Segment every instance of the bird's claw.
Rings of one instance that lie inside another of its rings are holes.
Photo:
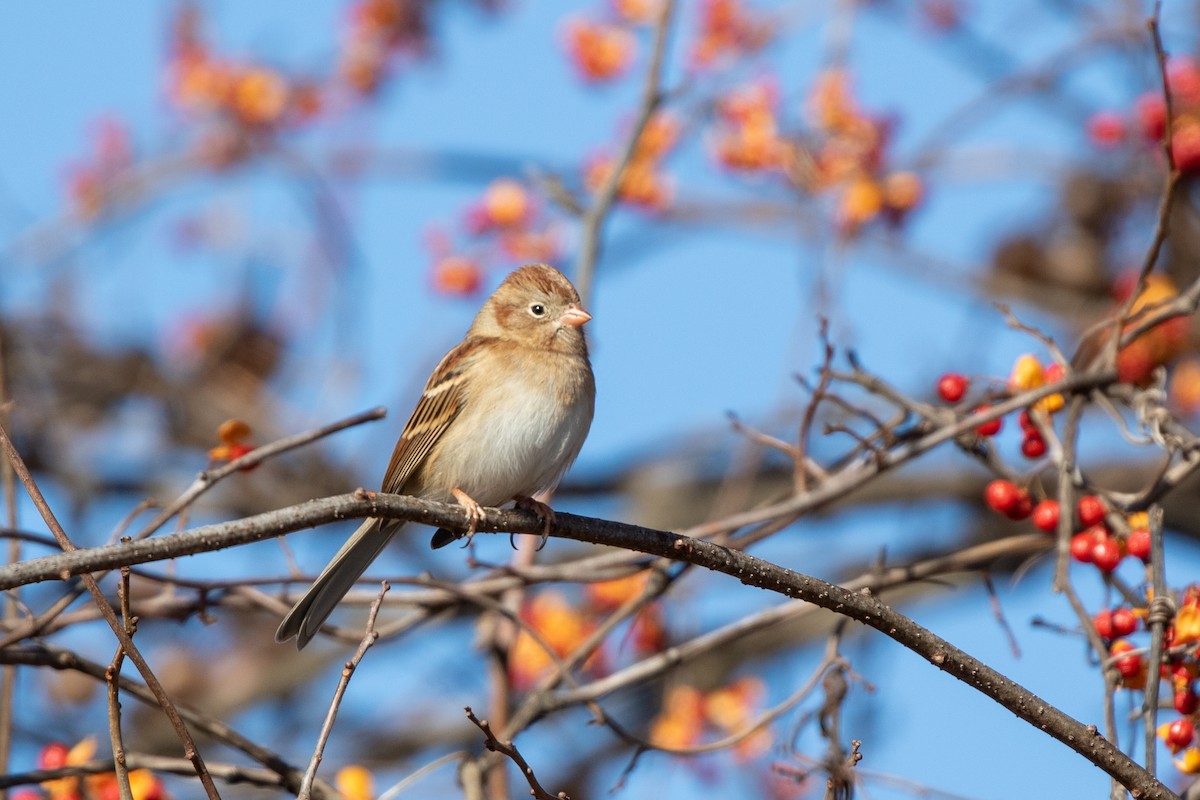
[[[465,509],[468,519],[468,527],[463,535],[465,539],[463,547],[469,546],[479,524],[485,521],[486,516],[483,507],[476,501],[460,489],[454,488],[450,491],[459,504]]]
[[[543,527],[539,544],[537,550],[542,550],[548,540],[551,529],[555,519],[555,513],[550,506],[531,497],[525,496],[519,496],[515,498],[517,509],[534,511],[543,521]]]

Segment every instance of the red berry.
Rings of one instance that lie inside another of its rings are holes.
[[[1189,716],[1194,713],[1200,705],[1200,700],[1190,685],[1175,692],[1174,697],[1174,708],[1181,714]]]
[[[1023,492],[1020,488],[1010,481],[1000,479],[991,481],[986,487],[984,496],[986,504],[995,511],[1005,513],[1017,505]]]
[[[1172,96],[1177,98],[1185,104],[1193,104],[1200,101],[1200,68],[1192,59],[1185,57],[1171,58],[1167,68],[1167,83]]]
[[[1112,622],[1112,612],[1106,608],[1094,614],[1093,623],[1098,635],[1102,638],[1110,641],[1116,638]]]
[[[1054,383],[1062,380],[1065,376],[1065,368],[1060,364],[1055,362],[1048,365],[1044,368],[1043,375],[1045,383]]]
[[[1022,453],[1026,458],[1033,459],[1039,458],[1045,454],[1047,449],[1047,445],[1044,439],[1036,429],[1028,429],[1022,443]]]
[[[1105,508],[1102,502],[1095,496],[1088,495],[1080,498],[1077,505],[1077,509],[1080,522],[1083,527],[1090,527],[1103,522],[1105,515]]]
[[[1142,528],[1132,530],[1127,539],[1126,548],[1129,555],[1139,558],[1144,562],[1149,562],[1151,553],[1151,539],[1149,530]]]
[[[986,437],[990,437],[996,435],[1002,429],[1002,418],[997,418],[983,423],[976,428],[976,432],[979,436]],[[989,410],[990,406],[985,404],[975,409],[975,413],[982,413]]]
[[[1110,573],[1116,569],[1123,557],[1119,543],[1111,538],[1106,538],[1093,544],[1091,554],[1091,562],[1103,573]]]
[[[1138,624],[1138,619],[1131,609],[1127,608],[1119,608],[1111,612],[1111,622],[1113,633],[1118,637],[1123,637],[1131,634],[1136,631]]]
[[[1141,132],[1145,139],[1152,142],[1161,141],[1166,128],[1166,106],[1164,98],[1157,92],[1148,92],[1137,99],[1135,103],[1135,110]]]
[[[1036,430],[1029,413],[1028,409],[1022,409],[1018,416],[1018,422],[1020,427],[1023,431]]]
[[[1123,677],[1128,679],[1136,677],[1140,674],[1142,666],[1141,655],[1135,654],[1117,657],[1136,648],[1126,640],[1121,639],[1113,643],[1110,648],[1110,654],[1115,657],[1114,666]]]
[[[937,391],[942,400],[948,403],[956,403],[964,397],[969,386],[969,379],[959,373],[946,373],[937,381]]]
[[[1200,123],[1193,123],[1176,126],[1171,135],[1170,146],[1175,165],[1181,172],[1188,173],[1197,171],[1200,167]]]
[[[1033,509],[1033,503],[1027,492],[1023,490],[1019,490],[1019,495],[1016,502],[1003,513],[1010,519],[1016,521],[1027,519],[1031,514]]]
[[[1190,719],[1183,717],[1173,722],[1169,725],[1165,742],[1169,748],[1176,749],[1182,749],[1188,747],[1194,739],[1195,735],[1195,729],[1193,724]]]
[[[1092,142],[1098,146],[1108,148],[1118,146],[1126,137],[1126,126],[1125,121],[1118,113],[1111,111],[1101,111],[1094,114],[1087,122],[1087,133]]]
[[[1092,555],[1093,541],[1090,535],[1086,533],[1078,533],[1073,536],[1070,542],[1070,551],[1073,558],[1077,561],[1083,563],[1091,563],[1092,559]]]
[[[38,768],[44,770],[55,770],[66,766],[69,749],[66,745],[60,742],[51,742],[43,747],[38,757]]]
[[[1043,532],[1052,533],[1056,532],[1059,521],[1059,504],[1057,500],[1048,499],[1039,502],[1032,512],[1032,523]]]

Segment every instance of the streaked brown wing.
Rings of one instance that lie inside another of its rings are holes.
[[[395,447],[382,483],[382,491],[388,493],[405,493],[405,485],[461,410],[465,399],[463,388],[464,371],[471,356],[480,344],[480,340],[468,340],[459,344],[446,355],[434,370]]]

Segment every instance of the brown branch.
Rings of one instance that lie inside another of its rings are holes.
[[[190,724],[213,739],[245,754],[276,774],[279,778],[271,785],[281,785],[290,792],[298,792],[303,773],[275,753],[241,734],[223,722],[181,704],[178,712]],[[44,645],[36,647],[10,648],[0,649],[0,664],[30,666],[74,671],[100,681],[107,680],[107,669],[105,665],[87,659],[69,650]],[[158,702],[154,694],[145,686],[119,674],[116,678],[122,691],[149,706],[156,707]],[[318,782],[319,792],[314,794],[320,799],[337,797],[337,791],[323,782]],[[186,774],[193,774],[195,770],[189,770]],[[6,785],[0,781],[0,789]]]
[[[1173,793],[1101,736],[1019,685],[868,595],[854,592],[719,545],[673,533],[559,512],[550,530],[553,536],[630,550],[690,563],[735,577],[742,583],[810,602],[873,627],[1075,750],[1144,798],[1174,798]],[[402,496],[360,493],[318,500],[250,518],[143,541],[38,559],[43,580],[94,567],[98,561],[112,566],[136,557],[139,562],[231,546],[336,519],[373,516],[466,528],[465,509]],[[540,533],[544,521],[534,512],[490,510],[477,532]],[[0,569],[0,588],[22,583],[11,581],[10,574],[35,562]]]
[[[118,618],[92,575],[83,575],[83,582],[126,654],[142,675],[148,688],[152,691],[183,745],[184,755],[193,763],[196,773],[210,800],[219,800],[220,795],[205,766],[204,761],[178,711]],[[0,445],[25,489],[51,532],[64,550],[77,552],[77,548],[62,528],[4,429],[0,426]]]
[[[545,790],[538,781],[532,769],[511,740],[507,742],[503,742],[497,738],[488,722],[478,718],[468,705],[465,710],[467,718],[485,734],[485,745],[490,751],[502,754],[513,761],[529,784],[531,795],[539,800],[571,800],[564,791],[554,795]]]
[[[132,793],[121,727],[119,677],[125,654],[123,646],[119,644],[113,660],[106,672],[106,681],[109,729],[117,786],[121,800],[132,800]],[[135,622],[130,612],[129,599],[129,585],[130,567],[122,567],[118,591],[122,622],[127,634],[132,637],[135,631]]]
[[[27,785],[34,785],[57,779],[109,773],[116,769],[115,759],[97,759],[86,763],[55,769],[36,770],[20,773],[0,774],[0,790]],[[231,785],[242,784],[292,790],[283,776],[269,769],[249,768],[237,765],[208,763],[210,775]],[[193,765],[186,759],[131,753],[126,756],[126,764],[129,770],[150,770],[157,773],[166,773],[190,777],[195,774]],[[336,792],[328,791],[325,796],[331,798],[339,797]]]
[[[1117,379],[1114,371],[1089,371],[1069,375],[1063,379],[994,403],[985,411],[976,412],[950,424],[945,424],[916,439],[904,442],[881,457],[868,457],[833,475],[820,485],[807,492],[770,504],[698,526],[693,531],[696,535],[707,536],[788,515],[812,512],[840,499],[882,473],[914,459],[934,448],[973,430],[986,421],[999,418],[1056,393],[1074,393],[1111,384]]]
[[[1149,513],[1151,540],[1151,560],[1148,568],[1150,585],[1153,593],[1146,622],[1151,634],[1148,661],[1149,675],[1157,675],[1164,660],[1164,647],[1165,631],[1174,618],[1176,609],[1166,583],[1163,548],[1163,515],[1161,507],[1155,506]],[[1156,773],[1156,735],[1158,714],[1159,680],[1147,680],[1146,685],[1143,712],[1145,718],[1146,768],[1151,773]]]
[[[366,652],[378,640],[378,633],[375,628],[375,622],[384,597],[390,588],[389,584],[385,581],[381,585],[377,598],[369,612],[363,637],[356,651],[350,660],[345,663],[308,766],[304,774],[296,800],[310,800],[317,770],[323,757],[323,751],[330,735],[343,697],[353,674]]]
[[[5,666],[0,672],[0,774],[8,771],[13,738],[13,714],[17,675],[15,667]],[[16,529],[18,524],[17,509],[16,477],[9,459],[0,458],[0,492],[5,510],[5,523],[8,530]],[[8,375],[9,365],[4,348],[4,337],[0,336],[0,427],[9,425]],[[0,607],[0,617],[5,625],[14,624],[19,617],[20,596],[15,592],[5,597]],[[22,556],[21,539],[14,537],[9,540],[7,547],[7,563],[19,562]]]
[[[663,101],[662,77],[664,70],[666,43],[674,12],[675,0],[663,0],[657,24],[652,54],[647,71],[637,114],[622,151],[609,175],[596,192],[582,222],[580,253],[575,272],[575,284],[585,307],[589,304],[594,273],[600,254],[603,228],[616,197],[626,170],[633,157],[640,139],[650,119]]]
[[[376,407],[319,428],[285,437],[256,448],[216,468],[202,471],[187,489],[135,535],[134,540],[148,537],[178,513],[189,506],[222,479],[241,470],[253,468],[267,459],[354,426],[384,418],[387,412],[385,407]]]

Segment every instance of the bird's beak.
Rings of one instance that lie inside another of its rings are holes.
[[[591,320],[592,316],[586,311],[576,305],[572,305],[562,314],[558,320],[560,324],[576,328],[581,326]]]

